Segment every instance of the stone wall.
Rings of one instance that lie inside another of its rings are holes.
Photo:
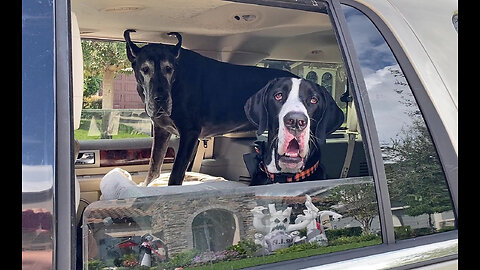
[[[168,200],[163,199],[156,202],[150,207],[149,211],[152,215],[152,233],[157,235],[162,234],[164,238],[164,242],[168,249],[170,257],[183,251],[188,250],[193,248],[193,242],[192,223],[195,217],[205,211],[213,209],[222,209],[232,213],[238,222],[238,228],[240,235],[240,239],[249,238],[253,238],[255,231],[253,225],[253,216],[250,210],[257,205],[253,194],[220,194],[217,196],[207,196],[187,194],[180,194]]]

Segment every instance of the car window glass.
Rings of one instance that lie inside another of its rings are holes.
[[[343,10],[360,64],[374,117],[381,148],[390,196],[396,239],[404,239],[453,229],[455,221],[448,189],[442,168],[428,129],[408,82],[386,41],[368,18],[358,10],[342,4]]]

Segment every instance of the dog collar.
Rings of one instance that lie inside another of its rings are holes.
[[[269,172],[266,166],[262,161],[261,165],[264,165],[260,167],[266,174],[269,179],[274,183],[279,182],[279,183],[286,182],[294,182],[292,181],[298,182],[305,179],[314,173],[318,167],[319,163],[319,161],[317,161],[313,166],[307,169],[295,174],[291,173],[282,173],[276,174]]]

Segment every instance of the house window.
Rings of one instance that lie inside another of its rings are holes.
[[[372,22],[362,13],[354,8],[344,5],[342,8],[347,22],[362,71],[378,135],[387,181],[395,229],[395,239],[410,238],[427,234],[453,229],[455,220],[451,201],[444,173],[432,139],[412,90],[400,66],[387,43]]]
[[[306,76],[306,79],[311,81],[315,83],[318,83],[318,76],[316,72],[314,71],[309,71]]]
[[[321,84],[321,85],[325,87],[328,91],[331,95],[332,94],[332,90],[333,78],[331,73],[327,72],[326,72],[322,75]]]

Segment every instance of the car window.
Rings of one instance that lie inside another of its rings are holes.
[[[74,131],[74,135],[77,140],[108,139],[142,138],[151,136],[151,122],[144,110],[143,103],[136,89],[136,81],[133,75],[130,63],[126,57],[125,42],[116,42],[84,39],[80,42],[82,46],[84,82],[83,101],[79,128]]]
[[[455,218],[452,209],[452,203],[443,170],[428,129],[409,83],[390,48],[380,33],[367,16],[353,7],[342,5],[343,10],[353,41],[363,75],[377,130],[385,169],[392,208],[393,222],[396,239],[403,239],[455,229]]]
[[[216,269],[234,269],[376,245],[383,243],[376,192],[367,151],[352,99],[344,99],[348,83],[344,63],[326,4],[306,10],[228,3],[239,9],[248,8],[251,15],[274,10],[287,17],[276,17],[276,26],[255,32],[256,42],[273,37],[270,54],[253,61],[249,61],[251,65],[288,70],[298,76],[324,86],[345,116],[345,121],[340,128],[328,136],[324,145],[317,146],[322,150],[321,162],[327,173],[327,180],[289,183],[250,187],[238,179],[211,179],[200,184],[191,184],[180,187],[154,187],[148,188],[132,186],[121,191],[116,200],[100,200],[89,205],[84,213],[83,226],[84,238],[84,265],[94,269],[105,267],[132,267],[141,265],[169,269],[188,267],[210,266]],[[214,152],[215,159],[206,161],[211,168],[232,169],[246,166],[243,162],[234,164],[221,162],[223,157]],[[226,60],[238,63],[246,60],[250,55],[240,51],[236,57],[224,43],[227,53],[217,55],[234,55]],[[226,138],[252,146],[255,138]],[[243,23],[255,21],[255,17],[244,15],[232,18]],[[256,44],[241,42],[242,50],[252,49]],[[246,152],[238,152],[228,149],[228,155],[242,156]],[[296,20],[302,21],[299,26],[291,28],[290,23]],[[205,34],[205,41],[195,45],[203,46],[210,38]],[[212,18],[205,25],[215,24],[216,19]],[[241,41],[233,34],[231,41]],[[215,170],[209,170],[210,174],[216,177]],[[204,47],[199,52],[207,54]],[[212,5],[222,3],[213,0]],[[241,60],[238,55],[246,55]],[[206,34],[208,29],[201,29]]]

